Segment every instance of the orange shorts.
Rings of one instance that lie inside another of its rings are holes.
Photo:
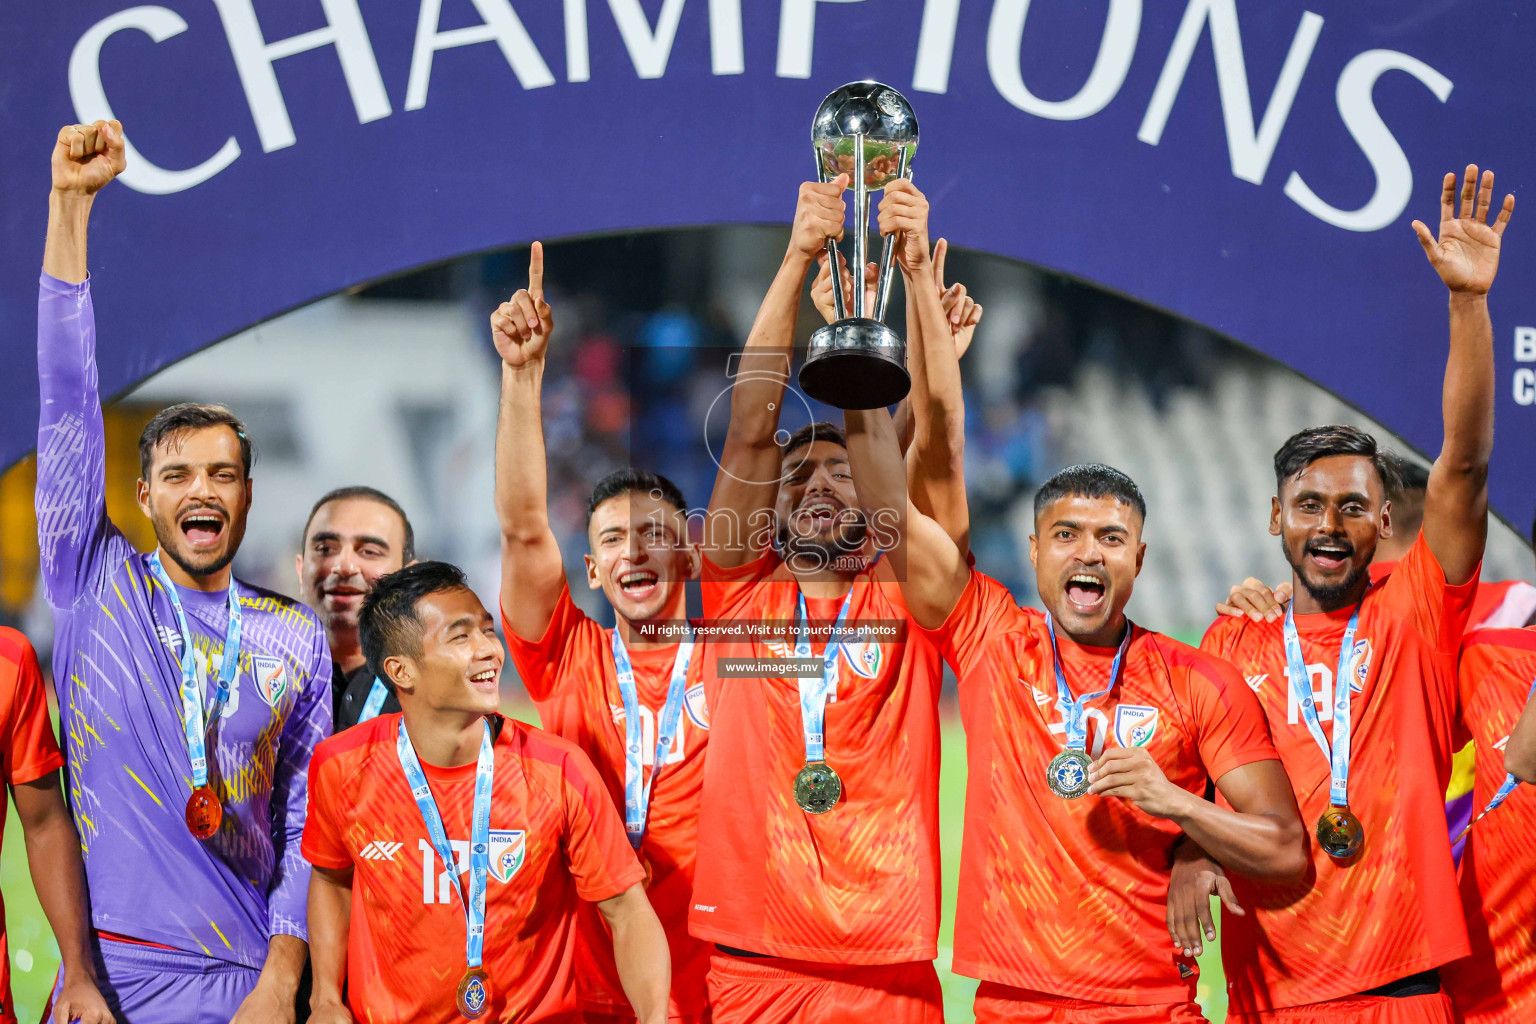
[[[739,957],[716,952],[712,957],[707,982],[714,1024],[943,1024],[943,995],[932,961],[884,965],[834,965],[774,957]]]
[[[1109,1004],[1057,996],[989,982],[981,982],[975,997],[974,1010],[976,1024],[1209,1024],[1197,1005],[1191,1002],[1143,1005]]]
[[[1421,995],[1399,997],[1377,996],[1355,996],[1295,1007],[1248,1013],[1228,1013],[1227,1024],[1309,1024],[1322,1020],[1330,1024],[1452,1024],[1453,1016],[1450,998],[1442,991]]]

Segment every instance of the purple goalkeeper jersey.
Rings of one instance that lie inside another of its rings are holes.
[[[183,813],[191,791],[191,763],[181,719],[181,636],[172,603],[140,554],[107,519],[104,495],[104,435],[95,357],[95,324],[88,282],[72,285],[44,274],[40,283],[38,353],[41,398],[36,499],[44,590],[56,623],[53,663],[67,750],[71,804],[84,852],[94,926],[100,929],[259,969],[274,933],[306,938],[306,900],[310,870],[299,849],[306,809],[307,768],[315,745],[331,733],[331,658],[317,617],[299,602],[238,582],[243,617],[239,664],[227,705],[209,731],[209,776],[225,807],[222,828],[205,843],[189,833]],[[228,614],[227,594],[178,589],[193,640],[194,662],[206,705],[222,664]]]

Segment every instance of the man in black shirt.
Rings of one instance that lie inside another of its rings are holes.
[[[398,502],[372,487],[349,486],[328,492],[314,505],[304,530],[301,550],[296,560],[302,599],[318,612],[325,629],[334,663],[332,681],[336,733],[378,714],[400,711],[400,704],[391,689],[380,682],[376,693],[374,676],[368,671],[359,641],[358,616],[364,597],[378,579],[415,561],[413,528]]]

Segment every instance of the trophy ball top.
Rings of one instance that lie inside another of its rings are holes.
[[[813,122],[813,144],[825,181],[845,171],[854,181],[855,136],[864,136],[864,162],[863,175],[867,189],[879,190],[898,175],[903,150],[910,164],[919,140],[917,117],[908,100],[896,90],[880,82],[862,81],[841,86],[823,99]]]

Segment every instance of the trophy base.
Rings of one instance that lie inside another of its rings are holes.
[[[905,398],[910,390],[911,380],[905,366],[905,344],[895,331],[879,321],[867,318],[847,318],[819,328],[811,336],[806,360],[799,373],[799,383],[806,396],[836,408],[861,410],[887,407]]]

